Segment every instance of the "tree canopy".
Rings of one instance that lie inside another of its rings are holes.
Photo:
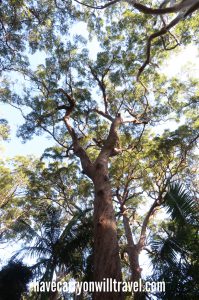
[[[191,241],[197,230],[198,214],[192,211],[198,210],[197,155],[196,146],[199,135],[198,108],[198,80],[193,75],[168,78],[161,67],[171,52],[183,45],[198,44],[198,1],[118,1],[63,1],[59,0],[25,1],[2,0],[0,18],[0,42],[1,101],[19,110],[24,118],[24,124],[18,128],[17,136],[25,142],[37,135],[47,134],[56,144],[45,151],[41,158],[17,157],[10,162],[11,167],[2,162],[0,166],[1,236],[2,241],[20,240],[27,244],[17,254],[29,251],[37,256],[38,261],[32,267],[37,277],[52,280],[55,274],[60,278],[101,281],[105,278],[137,281],[143,276],[138,256],[144,251],[149,254],[151,261],[158,266],[150,278],[168,278],[170,271],[174,276],[178,261],[173,260],[173,251],[185,258],[184,253],[188,251],[197,253]],[[129,295],[117,293],[93,293],[93,299],[128,299]],[[0,137],[8,139],[9,127],[3,118],[0,122]],[[187,265],[181,265],[178,278],[183,282]],[[134,293],[133,299],[146,299],[145,293]],[[167,218],[165,222],[158,218],[162,213]],[[189,250],[178,251],[187,243]],[[91,49],[91,40],[96,39],[96,45]],[[180,225],[187,223],[186,227],[179,230]],[[174,240],[177,248],[171,250]],[[189,198],[184,190],[188,190],[191,194]],[[165,261],[159,258],[165,253]],[[80,26],[88,28],[85,33]],[[192,253],[186,260],[193,259]],[[159,235],[155,228],[160,228]]]

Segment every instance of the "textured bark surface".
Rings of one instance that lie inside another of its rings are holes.
[[[112,200],[111,188],[108,175],[108,163],[109,159],[115,152],[115,147],[117,146],[118,140],[117,129],[123,121],[120,114],[117,115],[115,119],[111,119],[112,123],[109,132],[108,136],[95,162],[91,162],[84,148],[80,144],[76,133],[70,122],[70,116],[73,111],[75,106],[75,102],[73,98],[62,90],[70,105],[65,114],[64,121],[67,129],[73,141],[74,152],[80,159],[83,171],[93,182],[95,191],[94,208],[94,281],[99,282],[104,282],[104,279],[110,279],[122,282],[121,266],[120,263],[119,249],[115,216]],[[122,292],[96,292],[92,295],[94,300],[120,300],[124,299]]]
[[[116,223],[112,201],[111,189],[108,177],[107,164],[99,161],[96,165],[96,170],[94,178],[95,193],[94,208],[94,281],[103,281],[104,278],[110,278],[115,279],[118,281],[122,281],[121,268],[120,264],[119,249],[117,237]],[[123,295],[120,293],[110,293],[95,293],[92,299],[98,300],[119,299],[123,299]]]

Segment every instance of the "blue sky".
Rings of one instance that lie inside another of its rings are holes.
[[[17,130],[19,126],[23,124],[24,120],[20,112],[16,109],[10,106],[11,105],[0,104],[0,117],[3,118],[7,119],[8,122],[11,129],[10,132],[10,137],[9,141],[5,142],[3,142],[3,153],[0,154],[4,157],[12,157],[16,155],[27,155],[32,154],[36,156],[40,156],[46,148],[51,146],[55,144],[55,142],[44,134],[41,136],[34,136],[32,140],[25,142],[27,143],[22,143],[22,139],[16,137]]]

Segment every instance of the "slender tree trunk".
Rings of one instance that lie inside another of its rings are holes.
[[[136,246],[132,249],[128,249],[128,252],[129,258],[132,274],[132,280],[133,282],[137,282],[139,283],[141,279],[141,269],[139,263],[139,251],[135,248],[137,248]],[[141,292],[142,291],[138,291],[134,293],[134,300],[145,300],[146,298],[145,293]]]
[[[128,245],[127,248],[128,255],[130,264],[131,272],[132,273],[131,280],[134,282],[138,282],[139,284],[141,277],[141,269],[139,263],[139,256],[141,248],[140,250],[138,246],[138,245],[135,244],[133,239],[128,217],[127,217],[125,211],[123,214],[123,222]],[[139,291],[134,293],[134,300],[145,300],[145,294]]]
[[[96,165],[96,170],[93,182],[94,182],[95,191],[94,210],[94,281],[103,282],[103,279],[109,278],[118,281],[122,281],[121,269],[119,253],[119,249],[117,237],[117,233],[115,215],[112,201],[111,188],[108,176],[107,164],[102,163],[98,162]],[[94,300],[115,300],[124,299],[122,293],[108,292],[110,293],[101,293],[97,292],[99,293],[94,293]]]
[[[49,300],[55,300],[59,299],[59,294],[56,290],[56,292],[54,292],[50,295]]]

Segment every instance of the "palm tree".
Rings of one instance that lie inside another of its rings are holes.
[[[68,222],[64,227],[63,222],[61,210],[52,206],[49,206],[40,212],[40,222],[39,226],[31,226],[23,220],[19,220],[20,225],[22,225],[24,230],[27,234],[32,236],[32,243],[16,252],[12,259],[19,257],[23,258],[28,255],[38,258],[36,262],[31,268],[37,278],[40,278],[40,281],[51,281],[55,278],[60,279],[67,275],[74,278],[80,278],[82,282],[85,276],[89,276],[88,271],[90,271],[91,242],[91,227],[91,218],[85,214],[89,212],[89,209],[77,212]],[[49,299],[49,294],[42,293],[39,299]]]
[[[198,216],[198,202],[192,197],[190,193],[183,188],[182,185],[176,184],[171,184],[164,198],[164,206],[171,219],[163,228],[163,232],[157,234],[152,238],[150,255],[152,262],[154,271],[152,276],[150,279],[157,281],[165,281],[166,285],[166,291],[157,295],[158,299],[170,300],[171,299],[198,299],[199,293],[199,246],[198,231],[199,227]]]

